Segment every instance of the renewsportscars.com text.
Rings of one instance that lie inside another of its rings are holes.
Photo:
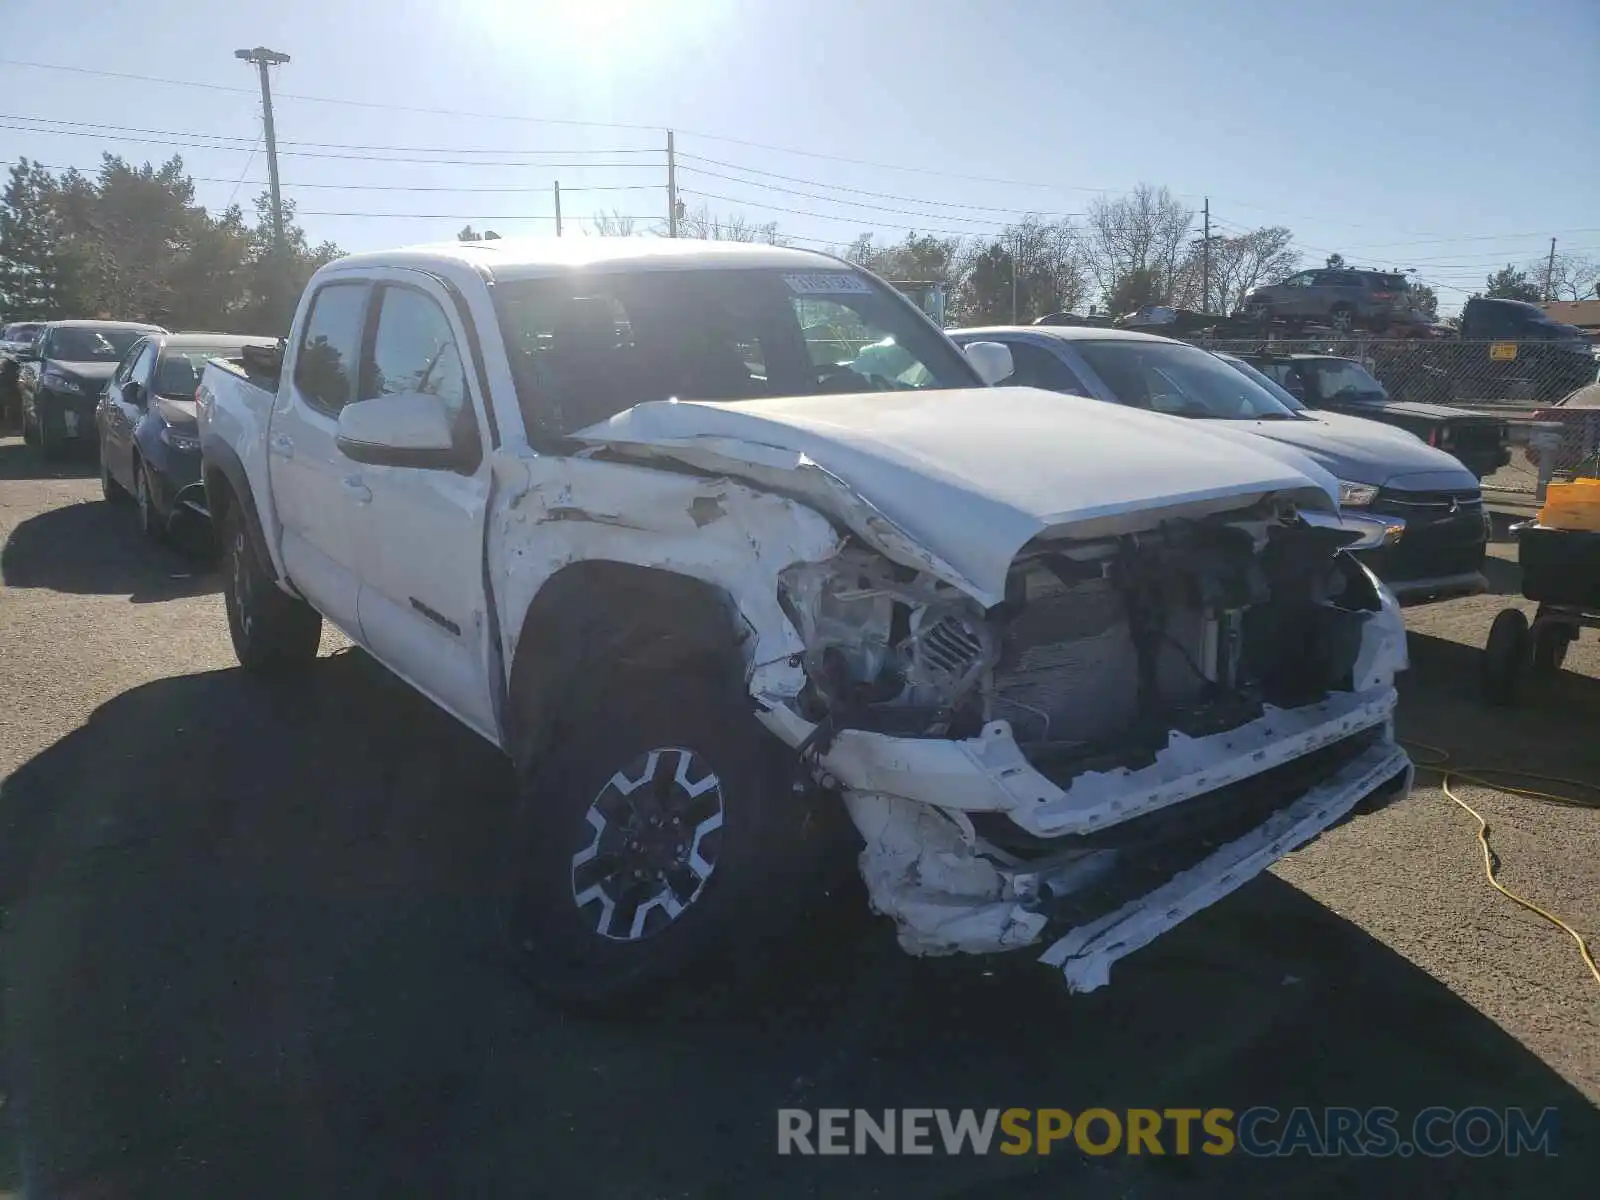
[[[780,1155],[985,1155],[1049,1155],[1056,1148],[1093,1155],[1194,1155],[1405,1157],[1556,1155],[1558,1134],[1557,1110],[1428,1107],[1406,1118],[1395,1108],[1251,1108],[1240,1110],[1216,1107],[1112,1110],[1106,1108],[1068,1109],[778,1109],[776,1146]]]

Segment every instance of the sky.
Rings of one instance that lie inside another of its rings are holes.
[[[1209,197],[1214,233],[1286,224],[1312,266],[1336,250],[1354,265],[1415,270],[1450,311],[1498,265],[1541,258],[1550,246],[1600,258],[1600,2],[1591,0],[1298,4],[1275,0],[984,0],[560,0],[281,0],[237,8],[192,0],[143,0],[138,4],[0,1],[0,166],[20,158],[93,169],[105,151],[139,162],[181,154],[205,206],[250,205],[266,179],[256,75],[233,51],[262,44],[293,57],[272,72],[282,180],[308,234],[354,251],[449,238],[467,222],[505,235],[552,232],[556,180],[569,237],[599,208],[658,223],[666,212],[665,130],[673,128],[685,204],[766,222],[803,244],[840,246],[868,230],[882,243],[916,231],[990,236],[1025,212],[1054,219],[1143,182],[1168,186],[1197,212]]]

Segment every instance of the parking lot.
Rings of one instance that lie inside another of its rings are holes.
[[[491,748],[330,634],[309,684],[269,688],[236,669],[215,580],[200,563],[139,541],[130,512],[102,502],[91,464],[47,467],[15,438],[0,442],[0,905],[4,905],[0,1190],[73,1197],[292,1195],[847,1196],[1224,1196],[1263,1186],[1326,1197],[1368,1187],[1470,1196],[1591,1194],[1600,1134],[1600,995],[1570,939],[1488,888],[1471,819],[1425,774],[1406,803],[1338,829],[1116,969],[1109,989],[1072,997],[1033,958],[909,960],[852,894],[762,964],[753,1004],[629,1023],[573,1020],[540,1008],[499,962],[485,899],[509,772]],[[775,1108],[1231,1106],[1480,1106],[1560,1109],[1559,1157],[1526,1159],[1093,1157],[793,1159],[775,1155]],[[1461,762],[1600,780],[1600,637],[1584,634],[1560,679],[1515,710],[1488,710],[1477,697],[1477,653],[1495,611],[1518,600],[1514,546],[1496,545],[1491,595],[1410,610],[1412,669],[1402,680],[1401,737],[1447,749]],[[1600,814],[1457,786],[1490,821],[1504,881],[1595,938],[1600,934]]]

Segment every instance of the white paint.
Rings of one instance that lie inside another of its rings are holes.
[[[1192,423],[1029,388],[991,388],[767,399],[732,403],[664,402],[644,403],[575,435],[583,441],[670,457],[804,495],[890,555],[870,517],[875,513],[908,542],[946,566],[939,572],[989,607],[1003,599],[1006,572],[1020,547],[1039,536],[1101,537],[1153,528],[1164,520],[1241,509],[1271,494],[1314,509],[1334,509],[1336,499],[1307,475],[1255,446],[1271,444],[1194,436]]]
[[[759,720],[792,747],[814,731],[792,706],[804,686],[804,643],[779,602],[779,575],[798,564],[830,562],[851,532],[877,551],[990,605],[1003,598],[1008,565],[1025,544],[1038,537],[1098,538],[1152,529],[1164,521],[1255,508],[1253,529],[1273,518],[1263,499],[1331,512],[1335,498],[1321,474],[1231,439],[1204,437],[1180,420],[1019,388],[812,397],[729,404],[643,404],[579,435],[593,448],[619,451],[633,460],[537,454],[529,447],[485,277],[521,278],[563,270],[684,270],[741,265],[787,268],[804,278],[850,276],[833,258],[789,249],[570,239],[537,250],[509,242],[454,244],[340,259],[314,280],[401,281],[439,298],[462,345],[470,322],[481,341],[487,387],[469,380],[479,429],[499,428],[475,474],[354,464],[337,450],[335,432],[416,448],[442,442],[434,414],[348,406],[340,423],[308,406],[294,385],[295,332],[276,399],[221,366],[207,366],[198,401],[202,443],[226,442],[242,460],[277,574],[420,691],[503,748],[511,743],[503,706],[528,606],[563,568],[592,561],[634,564],[703,580],[728,599]],[[1405,667],[1404,630],[1391,595],[1368,619],[1355,672],[1358,690],[1199,740],[1176,735],[1146,768],[1080,775],[1063,789],[1032,769],[1003,721],[964,741],[842,731],[818,764],[819,779],[840,790],[866,842],[860,865],[874,906],[896,920],[902,945],[916,954],[1005,949],[1037,942],[1046,922],[1031,906],[1048,882],[1100,867],[1073,847],[1073,838],[1247,778],[1365,727],[1392,724],[1394,672]],[[1211,901],[1346,810],[1366,793],[1343,773],[1307,795],[1312,807],[1282,828],[1265,826],[1180,878],[1158,917],[1136,906],[1055,954],[1075,986],[1095,986],[1113,959]],[[1036,836],[1060,839],[1061,853],[1027,867],[983,842],[967,812],[1000,812]],[[1405,758],[1386,740],[1384,763]]]

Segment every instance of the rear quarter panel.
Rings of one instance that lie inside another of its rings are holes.
[[[202,458],[209,463],[219,462],[223,456],[218,447],[227,447],[239,461],[258,516],[274,574],[280,581],[286,578],[279,548],[278,524],[269,482],[267,458],[267,435],[276,395],[252,383],[242,374],[213,362],[206,365],[196,397]]]

